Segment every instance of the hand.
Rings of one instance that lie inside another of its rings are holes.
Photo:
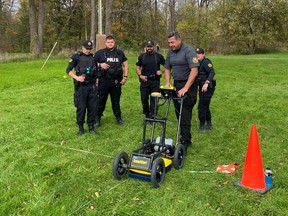
[[[109,64],[105,63],[100,63],[101,68],[105,70],[106,70],[111,66]]]
[[[161,70],[157,70],[156,75],[161,76],[162,74]]]
[[[166,83],[164,87],[165,88],[171,88],[171,84],[170,83]]]
[[[203,92],[207,92],[208,86],[208,84],[206,82],[202,87],[201,91]]]
[[[188,90],[185,88],[183,88],[179,90],[178,93],[178,97],[181,97],[185,95],[185,94]]]
[[[147,76],[141,75],[139,77],[143,82],[147,82],[148,80],[147,81]]]
[[[81,75],[82,76],[77,76],[76,80],[80,82],[84,82],[85,80],[85,76]]]
[[[123,78],[120,82],[121,85],[125,85],[127,79],[125,79]]]

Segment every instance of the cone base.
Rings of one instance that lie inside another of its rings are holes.
[[[258,189],[260,190],[256,189],[250,188],[242,185],[241,182],[242,181],[239,181],[235,183],[235,187],[236,186],[243,188],[247,188],[258,193],[263,194],[267,193],[268,191],[272,189],[273,186],[264,188],[265,189]]]

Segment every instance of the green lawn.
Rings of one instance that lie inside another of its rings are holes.
[[[87,133],[82,137],[76,137],[77,127],[75,120],[75,108],[73,104],[73,86],[71,78],[63,78],[69,59],[50,59],[42,71],[40,71],[45,59],[4,63],[0,63],[0,171],[0,215],[157,215],[179,216],[202,215],[288,215],[287,181],[288,177],[287,155],[288,121],[287,113],[288,77],[288,53],[279,53],[275,54],[238,56],[207,56],[213,61],[216,72],[217,86],[211,105],[213,118],[214,130],[202,134],[198,133],[197,107],[194,108],[192,124],[193,146],[189,151],[183,168],[179,170],[172,169],[165,177],[164,181],[158,189],[152,188],[150,183],[126,177],[119,181],[114,179],[112,173],[112,162],[121,149],[129,153],[140,146],[142,137],[143,121],[140,99],[138,78],[135,73],[135,65],[136,57],[129,57],[129,79],[124,87],[121,102],[123,118],[126,123],[123,127],[116,124],[109,102],[101,122],[101,127],[96,129],[100,136],[94,136]],[[274,188],[264,196],[244,188],[235,187],[234,183],[241,179],[243,168],[238,169],[234,175],[216,173],[217,164],[229,164],[233,162],[244,164],[249,135],[252,124],[257,126],[262,156],[263,166],[270,166],[273,172],[273,180]],[[175,138],[176,121],[173,111],[169,117],[167,137]]]

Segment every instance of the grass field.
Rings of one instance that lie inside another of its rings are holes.
[[[193,147],[189,149],[184,166],[181,170],[172,169],[165,177],[164,181],[158,189],[152,188],[149,182],[142,181],[126,177],[119,181],[114,179],[112,173],[112,162],[121,149],[129,153],[140,146],[142,137],[143,119],[141,108],[138,79],[135,73],[135,65],[136,57],[129,57],[130,74],[127,83],[123,88],[121,102],[123,117],[126,123],[123,127],[116,124],[109,102],[101,122],[102,126],[96,129],[100,136],[93,136],[87,132],[83,137],[76,137],[75,108],[73,104],[73,87],[71,78],[63,78],[69,59],[50,59],[44,69],[40,71],[45,59],[0,63],[0,171],[0,215],[158,215],[172,216],[209,215],[288,215],[288,203],[287,186],[288,174],[287,157],[288,119],[287,115],[288,75],[288,53],[273,54],[241,56],[207,56],[213,61],[216,71],[217,86],[211,105],[214,126],[213,130],[202,134],[198,133],[197,107],[194,108],[192,121]],[[243,168],[238,169],[233,175],[216,173],[217,164],[244,163],[250,130],[253,123],[257,126],[264,166],[270,166],[273,172],[274,188],[264,196],[244,188],[235,187],[234,183],[241,179]],[[176,122],[173,111],[169,117],[168,137],[175,138]]]

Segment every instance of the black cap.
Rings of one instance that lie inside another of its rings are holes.
[[[89,40],[85,40],[83,44],[83,46],[87,49],[92,49],[93,47],[93,42]]]
[[[204,49],[200,48],[197,48],[196,51],[197,54],[204,54]]]
[[[146,46],[154,46],[154,42],[150,40],[148,40]]]

